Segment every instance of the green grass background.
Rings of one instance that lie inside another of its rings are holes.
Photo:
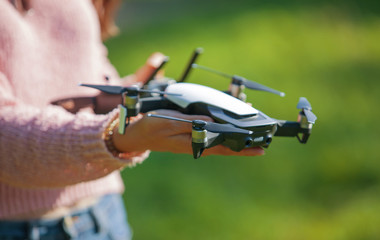
[[[309,239],[351,239],[355,240],[380,239],[380,140],[379,136],[380,70],[380,4],[375,1],[236,1],[133,0],[124,2],[118,21],[122,31],[119,36],[106,42],[111,60],[122,76],[131,73],[145,62],[151,52],[160,51],[169,56],[171,61],[165,66],[166,75],[175,78],[180,76],[193,50],[199,46],[205,50],[198,63],[232,74],[238,74],[287,93],[285,98],[263,92],[247,91],[249,101],[256,107],[273,118],[295,120],[298,112],[295,107],[300,96],[306,96],[311,103],[318,119],[308,144],[302,145],[292,138],[275,138],[263,157],[230,157],[210,156],[195,160],[187,155],[154,152],[143,164],[122,172],[126,186],[125,199],[135,239],[277,239],[286,240]],[[224,90],[229,86],[229,80],[195,69],[190,76],[189,81]]]

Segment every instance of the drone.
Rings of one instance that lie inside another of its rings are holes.
[[[122,102],[118,107],[120,111],[118,133],[124,134],[130,118],[136,116],[140,113],[149,113],[146,116],[186,122],[192,125],[192,146],[194,159],[200,158],[204,150],[220,144],[228,147],[232,150],[238,152],[244,149],[258,146],[268,148],[274,136],[296,137],[300,143],[305,144],[308,140],[317,117],[312,111],[311,103],[304,97],[300,97],[297,107],[299,112],[297,121],[278,120],[270,117],[246,103],[245,88],[273,93],[285,97],[284,93],[237,75],[229,75],[195,63],[199,56],[203,52],[203,48],[196,48],[182,75],[177,81],[171,78],[156,78],[156,73],[168,62],[167,57],[158,68],[148,79],[142,87],[134,86],[125,87],[121,86],[80,84],[82,86],[94,88],[109,94],[122,95]],[[200,69],[220,75],[231,79],[229,90],[224,92],[203,85],[185,82],[192,69]],[[179,111],[185,114],[207,115],[212,118],[214,122],[209,122],[201,120],[189,120],[154,114],[148,112],[158,109],[170,109]]]

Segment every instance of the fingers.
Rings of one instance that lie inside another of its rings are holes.
[[[174,135],[169,137],[165,139],[165,145],[170,147],[170,149],[165,148],[160,145],[160,143],[154,144],[151,150],[156,151],[169,151],[173,153],[181,153],[192,154],[192,143],[191,134],[180,134]],[[213,155],[236,156],[260,156],[265,154],[265,151],[260,147],[256,147],[244,149],[242,151],[238,152],[233,151],[227,147],[222,145],[218,145],[204,150],[203,156]]]
[[[164,54],[157,52],[151,55],[146,62],[145,65],[138,69],[135,74],[135,81],[138,82],[145,82],[149,80],[150,79],[148,79],[151,75],[161,64],[166,58],[166,57]]]
[[[168,141],[171,147],[170,150],[170,152],[175,153],[181,153],[192,154],[192,141],[191,134],[189,133],[186,133],[182,134],[174,135],[170,137],[168,137]]]
[[[137,85],[138,87],[142,87],[143,83],[142,82],[138,82],[138,79],[136,78],[136,74],[132,74],[125,76],[123,79],[123,84],[121,85],[126,86]]]
[[[118,145],[120,150],[124,149],[128,151],[141,151],[148,149],[155,151],[192,154],[192,123],[152,117],[145,116],[138,121],[132,123],[127,129],[125,135],[121,136],[123,138]],[[260,147],[248,148],[238,152],[233,151],[227,147],[222,145],[218,145],[205,150],[204,155],[215,155],[238,156],[259,156],[264,154],[264,150]],[[161,109],[149,113],[189,120],[201,120],[208,121],[212,119],[208,116],[196,115],[188,115],[172,110],[167,110]],[[114,138],[114,142],[118,142],[118,138]]]
[[[166,119],[153,117],[144,116],[143,120],[145,121],[147,126],[152,129],[155,133],[160,133],[162,136],[167,137],[185,133],[191,134],[192,130],[192,124],[188,122],[184,122],[180,121]],[[175,117],[177,117],[176,116],[165,114],[158,114],[161,115]],[[159,113],[153,112],[150,113],[157,114]]]
[[[155,69],[159,67],[161,64],[166,58],[167,57],[163,54],[159,52],[156,52],[151,55],[150,56],[147,60],[146,65]]]
[[[204,156],[209,155],[216,155],[235,156],[260,156],[265,154],[265,150],[260,147],[256,147],[244,149],[242,151],[238,152],[233,151],[227,147],[222,145],[218,145],[216,146],[205,150],[203,154]]]

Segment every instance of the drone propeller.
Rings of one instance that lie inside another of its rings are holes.
[[[192,120],[194,121],[184,119],[167,116],[152,114],[147,114],[148,117],[153,117],[166,119],[185,122],[192,123],[194,129],[205,130],[215,133],[236,133],[247,134],[251,134],[254,132],[247,130],[238,128],[232,125],[228,124],[222,124],[204,121],[202,120]]]
[[[126,91],[127,91],[124,87],[118,86],[101,85],[83,84],[79,84],[79,86],[82,86],[94,88],[106,93],[110,94],[114,94],[117,95],[122,93]]]
[[[276,94],[282,97],[286,96],[285,95],[285,93],[276,90],[263,85],[244,78],[240,76],[235,75],[231,77],[233,78],[232,79],[237,82],[241,82],[244,86],[250,89],[262,91],[264,91]]]
[[[126,92],[146,93],[153,93],[169,95],[177,96],[181,96],[181,94],[167,93],[162,91],[158,91],[141,89],[135,86],[124,87],[120,86],[99,85],[86,84],[79,84],[79,86],[82,86],[94,88],[106,93],[111,94],[117,95]]]
[[[299,101],[297,105],[297,109],[302,109],[305,115],[308,122],[314,124],[317,118],[315,114],[311,111],[312,109],[311,105],[305,97],[300,97]]]
[[[224,77],[232,79],[233,83],[235,83],[239,85],[243,85],[248,88],[251,89],[255,90],[264,91],[276,94],[284,98],[285,94],[285,93],[276,90],[263,85],[250,80],[248,80],[240,76],[234,75],[230,75],[213,69],[203,66],[196,64],[192,64],[192,68],[197,68],[214,73]]]

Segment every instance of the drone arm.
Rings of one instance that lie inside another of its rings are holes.
[[[218,145],[224,141],[224,137],[223,134],[203,131],[194,131],[193,129],[192,138],[192,147],[194,160],[200,157],[205,149],[213,147],[217,145]]]
[[[311,133],[311,129],[305,128],[301,128],[301,126],[299,122],[281,120],[277,120],[277,131],[275,132],[275,136],[279,136],[296,137],[302,143],[306,143]]]
[[[140,103],[141,105],[140,112],[144,113],[155,110],[160,109],[171,109],[176,110],[176,109],[175,105],[170,102],[167,98],[160,96],[158,97],[152,97],[144,98],[140,98]]]
[[[208,132],[207,135],[208,140],[207,142],[207,146],[206,144],[205,148],[210,148],[215,146],[218,145],[224,141],[224,134],[218,133]]]
[[[293,137],[298,135],[300,129],[300,125],[299,122],[290,121],[282,120],[278,120],[277,123],[277,131],[275,132],[275,136],[284,136]]]

